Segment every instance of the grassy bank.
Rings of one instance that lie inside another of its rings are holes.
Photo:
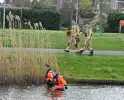
[[[59,55],[58,60],[59,61],[58,64],[60,67],[61,73],[66,77],[74,79],[87,79],[92,80],[90,79],[101,80],[124,80],[124,68],[123,70],[124,62],[123,64],[124,57],[122,56],[96,56],[92,57],[86,56],[80,56],[68,54],[64,55]]]
[[[81,80],[85,79],[92,80],[90,79],[99,80],[124,80],[124,71],[123,67],[124,65],[123,60],[124,62],[124,57],[122,56],[96,56],[92,57],[86,56],[81,56],[66,54],[59,54],[59,55],[48,53],[50,54],[34,53],[23,53],[25,52],[18,53],[14,52],[12,53],[1,53],[0,56],[0,84],[13,84],[13,83],[21,85],[26,84],[42,84],[42,80],[44,75],[44,72],[45,68],[44,67],[45,63],[49,63],[53,68],[60,72],[63,76],[67,78],[67,82],[73,82],[73,81],[69,79],[77,80]]]
[[[21,43],[21,45],[22,47],[31,48],[31,47],[36,48],[51,48],[64,49],[66,46],[65,32],[63,31],[51,31],[43,30],[45,31],[29,30],[5,30],[1,30],[0,33],[0,43],[5,47],[19,47]],[[107,33],[101,34],[99,33],[95,34],[94,32],[93,37],[93,48],[96,50],[124,50],[124,35],[122,34],[105,34]],[[81,46],[83,46],[83,41],[84,41],[81,36]]]

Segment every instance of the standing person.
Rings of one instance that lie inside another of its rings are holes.
[[[71,31],[71,40],[70,44],[74,43],[75,47],[75,49],[79,50],[80,48],[79,44],[80,40],[79,38],[80,32],[80,30],[79,25],[75,24],[77,25],[72,26]],[[66,49],[66,50],[63,51],[68,52],[69,52],[70,46],[69,45]]]
[[[99,25],[96,25],[95,30],[96,28],[96,32],[99,32],[100,30]]]
[[[62,76],[55,71],[54,72],[54,79],[53,77],[54,81],[54,88],[55,90],[64,91],[64,89],[68,89],[67,84],[63,77],[64,76]]]
[[[71,33],[71,27],[69,27],[66,33],[67,42],[68,42],[66,49],[63,51],[68,52],[69,52],[69,50],[71,46],[72,42]]]
[[[50,66],[46,64],[45,67],[46,67],[46,71],[45,76],[48,89],[53,87],[54,85],[53,80],[53,76],[54,72]]]
[[[74,37],[75,41],[75,47],[78,51],[80,48],[80,44],[79,46],[80,38],[80,30],[79,25],[76,25],[75,34],[75,39]]]
[[[84,43],[84,47],[79,50],[81,51],[77,51],[76,54],[80,54],[81,55],[85,50],[89,50],[90,53],[89,56],[93,56],[93,49],[91,48],[92,36],[92,27],[88,25],[86,25],[85,28],[84,32],[86,33],[82,33],[85,35],[86,39]]]

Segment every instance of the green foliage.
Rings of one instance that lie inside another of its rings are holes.
[[[52,5],[52,0],[40,0],[39,4],[40,4],[47,7],[51,7]]]
[[[64,27],[69,27],[70,25],[70,21],[69,20],[62,23],[63,28]]]
[[[31,20],[35,22],[36,21],[41,21],[43,25],[46,29],[51,29],[51,30],[55,29],[59,29],[60,19],[61,16],[60,13],[57,12],[52,10],[47,9],[41,10],[43,11],[35,9],[31,11],[31,15],[33,19]]]
[[[80,14],[81,18],[92,18],[96,15],[95,14],[94,12],[82,12],[81,10]]]
[[[24,19],[30,20],[32,24],[32,26],[34,22],[38,22],[41,21],[43,25],[44,28],[52,30],[58,30],[59,28],[60,20],[61,16],[60,12],[57,11],[49,8],[43,8],[45,9],[38,8],[35,8],[31,9],[22,9],[22,20],[24,23]],[[15,15],[19,15],[20,17],[21,13],[21,9],[8,9],[7,7],[6,11],[6,15],[10,12],[8,11],[13,11],[11,12]],[[1,15],[1,19],[3,15],[3,8],[0,8],[0,12],[2,13]],[[8,23],[6,19],[6,28],[8,28]]]
[[[92,9],[92,4],[91,0],[82,0],[82,2],[80,6],[80,11],[79,12],[81,17],[84,18],[93,18],[95,15],[96,14],[92,12],[93,8]]]
[[[82,2],[80,6],[81,9],[86,9],[87,10],[92,9],[92,4],[91,0],[82,0]]]
[[[27,7],[31,7],[31,8],[35,6],[39,6],[39,5],[44,7],[48,7],[52,6],[52,0],[39,0],[37,3],[37,0],[33,0],[31,4],[30,0],[13,0],[14,3],[16,7],[22,7],[20,6]]]
[[[110,13],[108,16],[108,26],[106,30],[107,32],[111,32],[115,33],[119,32],[119,24],[120,20],[124,20],[124,14],[122,13]],[[124,28],[122,28],[122,32],[124,32]]]

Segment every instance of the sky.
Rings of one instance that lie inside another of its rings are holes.
[[[3,3],[4,0],[0,0],[0,3]]]

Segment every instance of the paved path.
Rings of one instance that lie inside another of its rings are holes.
[[[64,53],[63,49],[52,49],[38,48],[40,49],[36,48],[21,48],[23,49],[17,48],[0,48],[0,52],[14,52],[12,51],[20,52],[20,50],[24,51],[25,52],[33,52],[31,53],[36,52],[47,52],[60,53]],[[98,50],[94,51],[94,54],[97,55],[124,55],[124,51],[113,51],[111,50],[107,51],[103,50],[99,51],[101,50]],[[70,53],[75,53],[75,50],[71,50]],[[89,52],[87,51],[85,51],[84,54],[89,54]]]

